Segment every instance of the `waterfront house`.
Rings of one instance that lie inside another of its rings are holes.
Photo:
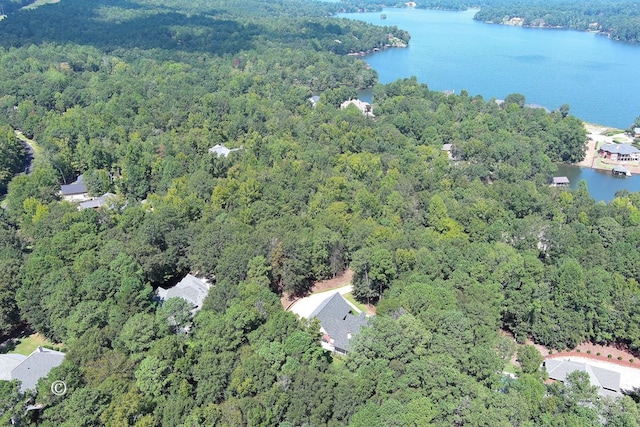
[[[627,161],[636,161],[640,160],[640,150],[633,146],[629,144],[622,144],[624,143],[617,144],[614,143],[610,144],[604,144],[599,148],[598,152],[600,157],[612,160],[613,161],[618,161],[622,162]]]

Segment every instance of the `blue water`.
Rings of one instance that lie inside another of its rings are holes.
[[[377,25],[396,26],[410,32],[412,37],[408,49],[395,48],[368,55],[364,59],[378,72],[380,83],[387,83],[402,78],[414,76],[434,90],[455,90],[457,94],[463,89],[473,96],[480,94],[486,99],[502,99],[512,92],[525,95],[528,103],[541,105],[552,111],[565,103],[571,105],[570,113],[585,121],[623,129],[627,129],[640,114],[640,46],[616,42],[596,34],[564,30],[534,29],[487,24],[472,20],[476,10],[459,12],[406,9],[384,9],[387,19],[380,19],[381,13],[343,14],[338,16],[366,21]],[[616,178],[607,173],[585,168],[561,166],[558,175],[568,176],[574,189],[580,180],[585,180],[594,200],[611,201],[618,190],[640,191],[640,177]],[[370,92],[363,92],[361,96],[370,97]]]
[[[615,197],[615,193],[622,190],[635,191],[640,191],[640,176],[624,177],[618,177],[612,176],[611,172],[569,165],[559,165],[558,168],[557,176],[567,176],[570,181],[570,188],[575,189],[582,180],[586,181],[589,193],[594,200],[599,201],[609,202]]]
[[[534,29],[487,24],[471,19],[477,10],[459,12],[406,9],[384,9],[387,19],[380,19],[381,12],[339,15],[380,25],[395,25],[410,32],[412,37],[408,49],[389,49],[366,56],[365,60],[378,72],[382,84],[406,77],[415,76],[433,90],[466,90],[472,95],[482,95],[487,100],[493,98],[502,99],[512,92],[525,95],[528,103],[538,104],[553,110],[566,103],[571,107],[570,113],[586,121],[624,129],[629,127],[640,113],[640,46],[611,41],[603,36],[591,33],[563,30]]]

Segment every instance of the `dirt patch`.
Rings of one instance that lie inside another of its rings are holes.
[[[640,358],[627,350],[610,345],[611,346],[598,345],[590,343],[583,343],[579,345],[574,349],[557,351],[536,343],[527,338],[526,345],[533,345],[540,353],[544,359],[550,358],[573,357],[580,357],[632,368],[640,369]],[[519,366],[517,359],[517,350],[511,359],[511,363]],[[513,338],[513,335],[508,331],[504,330],[500,330],[500,334]],[[611,354],[611,358],[607,357]],[[621,360],[617,359],[621,356]]]
[[[315,282],[312,288],[311,293],[321,292],[344,286],[352,282],[353,277],[354,273],[351,269],[348,269],[335,276],[334,278]]]
[[[589,343],[583,343],[575,349],[568,351],[555,352],[551,354],[545,353],[542,355],[546,358],[552,358],[569,356],[586,358],[628,367],[639,368],[640,370],[640,360],[630,352],[626,350],[617,348],[613,346],[609,346],[597,345]],[[611,358],[607,357],[611,354]],[[617,360],[620,356],[621,360]],[[634,360],[634,362],[630,362],[630,360]]]
[[[311,289],[310,294],[327,291],[332,289],[341,287],[351,283],[354,274],[351,269],[347,269],[344,271],[337,274],[334,278],[315,282]],[[297,297],[287,293],[284,293],[281,298],[281,303],[284,309],[286,310],[296,301],[302,297]]]

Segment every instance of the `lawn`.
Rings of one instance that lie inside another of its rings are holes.
[[[367,309],[365,305],[360,303],[356,301],[352,294],[353,293],[347,293],[343,295],[344,298],[352,304],[356,306],[361,312],[363,312],[367,313]]]
[[[510,373],[515,375],[517,367],[513,364],[511,362],[507,362],[505,365],[505,367],[503,369],[504,372]]]
[[[41,335],[36,333],[24,338],[20,339],[20,342],[16,346],[10,353],[18,354],[27,355],[31,354],[38,346],[42,346],[47,345],[52,346],[53,344]]]

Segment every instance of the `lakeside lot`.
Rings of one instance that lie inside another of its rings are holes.
[[[618,164],[623,166],[633,174],[640,174],[640,162],[613,162],[609,160],[604,160],[599,157],[597,152],[600,146],[604,144],[622,143],[633,144],[633,138],[624,133],[622,130],[610,128],[595,124],[585,123],[585,128],[587,131],[587,148],[584,159],[580,162],[576,163],[577,166],[586,167],[602,170],[610,170]]]

